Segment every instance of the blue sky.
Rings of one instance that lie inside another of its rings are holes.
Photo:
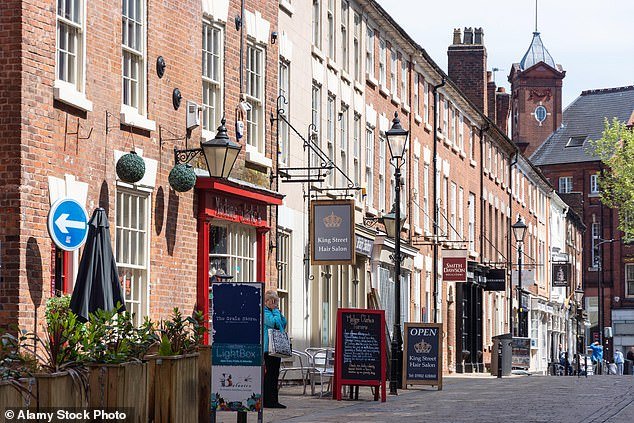
[[[540,0],[538,6],[538,28],[543,42],[557,64],[561,64],[566,73],[563,83],[563,106],[567,107],[583,90],[634,85],[634,41],[632,34],[634,11],[634,0],[564,0],[548,1]],[[535,26],[535,0],[490,0],[484,1],[462,0],[445,1],[415,0],[377,0],[383,7],[430,55],[436,63],[447,71],[447,48],[451,43],[454,28],[483,27],[490,71],[494,67],[502,69],[495,74],[496,84],[510,89],[507,79],[511,64],[519,62],[529,46]]]

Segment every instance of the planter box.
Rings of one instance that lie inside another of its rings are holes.
[[[199,354],[164,357],[157,356],[149,359],[148,366],[148,421],[158,423],[187,422],[194,422],[198,420],[199,408],[199,368],[198,364]]]
[[[126,422],[137,423],[146,423],[148,419],[148,407],[147,382],[148,364],[141,362],[126,363],[113,365],[105,364],[101,365],[95,364],[88,366],[89,391],[88,406],[98,408],[111,408],[121,410],[125,408],[128,415]]]
[[[208,422],[210,414],[211,390],[211,345],[201,345],[199,348],[198,367],[199,387],[199,422]]]
[[[1,411],[7,408],[21,408],[29,406],[36,406],[36,401],[34,396],[36,393],[35,379],[30,378],[28,379],[22,379],[15,381],[28,391],[30,389],[33,395],[29,398],[29,393],[22,391],[12,383],[8,381],[0,381],[0,411]]]
[[[83,387],[77,384],[71,376],[66,372],[49,374],[39,374],[35,375],[36,385],[37,405],[38,409],[45,408],[73,407],[77,408],[86,406],[86,394],[83,390]]]

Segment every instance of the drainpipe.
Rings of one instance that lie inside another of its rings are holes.
[[[438,194],[437,179],[437,163],[438,159],[437,152],[438,136],[437,138],[438,114],[438,89],[444,86],[446,82],[444,77],[443,77],[440,84],[433,86],[432,90],[434,97],[433,143],[433,177],[434,181],[433,188],[433,201],[434,205],[433,222],[433,262],[432,266],[433,284],[433,293],[434,311],[433,322],[438,323],[438,312],[437,308],[438,300],[438,268],[437,264],[438,260],[438,234],[439,230],[438,223],[438,203],[437,198]]]
[[[512,246],[511,244],[513,231],[512,233],[513,214],[512,210],[513,202],[512,195],[513,195],[512,172],[513,167],[518,163],[519,155],[519,150],[515,153],[515,157],[510,164],[508,174],[510,187],[510,191],[508,195],[509,201],[509,211],[510,211],[507,224],[507,234],[508,232],[507,241],[507,274],[510,270],[511,278],[511,282],[509,285],[509,292],[508,296],[509,306],[508,304],[509,312],[509,333],[513,334],[513,312],[512,308],[513,304],[512,269]]]

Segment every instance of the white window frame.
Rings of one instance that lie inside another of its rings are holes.
[[[202,130],[203,138],[209,140],[214,137],[221,120],[223,113],[223,108],[224,86],[223,82],[224,68],[224,27],[208,19],[203,19],[202,30]],[[213,45],[216,36],[218,40],[217,45]],[[214,67],[217,67],[216,71],[217,75],[214,75]],[[211,49],[208,43],[211,42]]]
[[[625,289],[626,297],[634,297],[634,264],[625,264],[624,276],[625,278]]]
[[[333,164],[336,163],[335,153],[336,149],[336,109],[335,111],[336,98],[332,95],[328,95],[327,104],[327,129],[326,133],[327,137],[327,151],[328,157]],[[334,168],[329,172],[328,179],[328,184],[334,188],[336,180],[335,175],[336,169]]]
[[[314,137],[314,143],[321,148],[321,86],[313,82],[311,94],[311,122],[314,127]],[[317,166],[317,156],[315,152],[311,149],[310,158],[310,166]]]
[[[340,141],[339,145],[340,155],[340,163],[343,174],[348,175],[348,159],[347,152],[348,148],[349,128],[349,107],[342,105],[340,123]]]
[[[415,155],[413,157],[413,164],[412,168],[413,178],[413,187],[415,195],[413,199],[413,213],[412,217],[413,223],[416,227],[420,227],[420,197],[419,170],[420,160],[419,156]]]
[[[424,229],[425,233],[430,233],[430,227],[429,194],[429,164],[424,162],[423,185],[423,206],[424,216]]]
[[[397,51],[393,48],[391,48],[390,53],[390,89],[395,97],[398,89],[397,84],[397,76],[398,56]]]
[[[375,32],[370,26],[366,26],[366,73],[370,79],[374,79],[375,73],[375,54],[374,50],[375,44]]]
[[[55,99],[85,111],[92,111],[92,102],[86,98],[86,20],[85,13],[86,7],[85,0],[60,0],[56,7],[56,48],[54,94]],[[68,8],[72,15],[60,14],[60,5],[62,10]],[[68,57],[73,57],[73,64],[69,63]],[[63,39],[66,48],[65,50],[61,46]],[[70,49],[71,39],[74,49]],[[67,57],[64,62],[61,57]]]
[[[360,83],[362,82],[362,62],[361,27],[362,18],[359,13],[355,12],[353,16],[353,23],[354,27],[353,38],[354,69],[354,76],[356,81]]]
[[[572,192],[573,186],[573,177],[571,176],[566,176],[564,177],[559,177],[558,190],[559,193],[568,193]]]
[[[428,125],[429,123],[429,83],[425,80],[423,80],[423,122]]]
[[[464,191],[463,186],[459,187],[458,200],[458,214],[457,229],[458,235],[460,240],[464,240]]]
[[[366,171],[365,175],[366,179],[366,204],[370,207],[374,208],[373,182],[374,168],[373,170],[374,162],[374,129],[366,125],[366,152],[365,163]]]
[[[312,43],[316,48],[321,49],[321,0],[313,0],[312,17]]]
[[[361,182],[361,138],[362,132],[361,115],[355,112],[353,116],[353,164],[354,182],[356,186],[360,186]],[[357,199],[360,200],[360,194],[357,190]]]
[[[136,16],[130,16],[124,13],[122,8],[122,28],[127,28],[126,23],[138,26],[134,36],[135,41],[140,35],[141,39],[137,46],[130,45],[130,32],[122,29],[122,105],[128,108],[142,116],[146,116],[147,112],[146,101],[147,103],[147,75],[146,58],[147,18],[146,14],[147,6],[147,0],[140,0],[142,10],[138,14],[141,21],[134,19]],[[126,62],[129,62],[127,66],[133,73],[133,67],[136,67],[136,81],[132,72],[126,75]],[[129,4],[135,4],[137,0],[123,0],[122,5]],[[126,92],[130,93],[126,99]],[[128,40],[124,39],[128,34]],[[129,86],[127,90],[125,86]]]
[[[600,190],[599,187],[599,174],[594,174],[590,175],[590,194],[594,195],[599,194]]]
[[[416,71],[414,74],[414,79],[413,106],[413,110],[415,117],[421,116],[420,115],[420,104],[419,92],[420,80],[420,76]]]
[[[290,115],[290,62],[280,59],[279,64],[278,76],[279,82],[279,95],[283,95],[286,101],[281,104],[281,107],[287,119]],[[279,157],[280,163],[287,165],[289,164],[290,140],[290,129],[288,124],[283,120],[279,120]]]
[[[463,151],[464,153],[464,119],[463,115],[459,112],[458,113],[458,126],[459,124],[458,133],[459,133],[458,140],[458,146],[462,153]]]
[[[115,199],[115,256],[127,310],[134,314],[133,321],[136,326],[140,325],[149,313],[150,272],[151,234],[150,226],[151,218],[151,193],[144,191],[124,188],[117,185]],[[139,206],[144,203],[144,208]],[[126,212],[129,217],[124,217]]]
[[[291,316],[290,309],[291,304],[289,295],[292,277],[292,238],[291,233],[278,228],[276,248],[277,247],[278,278],[277,291],[280,298],[280,311],[286,316]]]
[[[265,109],[266,59],[266,47],[249,39],[247,40],[246,63],[246,88],[245,93],[246,99],[251,107],[246,114],[246,123],[247,135],[246,139],[247,151],[250,150],[264,156],[265,152]]]
[[[328,0],[327,17],[327,22],[328,30],[327,28],[328,50],[328,55],[331,59],[335,60],[336,56],[336,35],[335,12],[335,0]]]
[[[387,51],[386,46],[386,42],[383,38],[379,38],[379,83],[382,88],[386,89],[386,80],[387,76],[386,69],[386,53]]]
[[[450,232],[450,240],[457,240],[457,186],[455,182],[451,182],[450,187],[450,227],[451,225]]]
[[[385,136],[381,133],[379,136],[379,172],[378,176],[379,182],[379,190],[378,209],[387,212],[392,208],[388,207],[386,203],[386,185],[385,177],[386,173],[386,149],[387,149]]]
[[[255,280],[256,275],[257,237],[255,228],[247,225],[224,221],[214,221],[209,229],[211,232],[213,227],[221,227],[225,229],[227,235],[226,240],[226,252],[209,251],[209,265],[210,273],[215,274],[215,266],[212,262],[213,259],[226,260],[227,267],[224,270],[226,274],[233,276],[232,282],[245,282]]]
[[[344,71],[349,72],[349,50],[348,46],[349,38],[349,2],[346,0],[341,0],[341,41],[342,63],[342,67]]]
[[[408,71],[408,63],[403,56],[401,60],[401,74],[400,95],[403,106],[407,106],[409,97]]]

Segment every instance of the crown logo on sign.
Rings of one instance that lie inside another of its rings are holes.
[[[331,215],[329,215],[323,219],[324,225],[328,228],[337,228],[341,226],[343,219],[340,217],[335,215],[334,212],[331,212]]]
[[[420,342],[415,344],[414,347],[416,353],[429,353],[431,349],[432,345],[428,343],[423,340],[423,341]]]

